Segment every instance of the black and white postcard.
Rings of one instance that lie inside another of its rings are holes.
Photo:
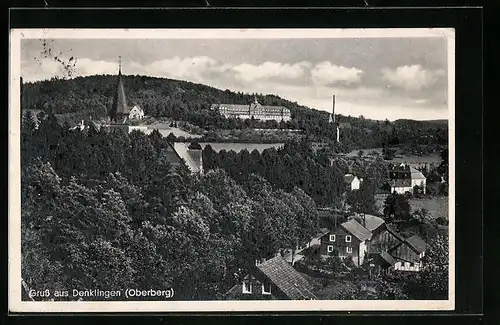
[[[128,29],[12,29],[10,40],[9,178],[9,308],[13,312],[181,312],[454,310],[455,199],[454,122],[455,37],[453,29]]]

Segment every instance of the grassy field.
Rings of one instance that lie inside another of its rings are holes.
[[[448,219],[449,207],[448,197],[437,197],[430,199],[410,199],[410,203],[412,211],[414,211],[418,209],[425,208],[429,211],[430,215],[434,218],[442,217]],[[382,196],[376,196],[376,204],[379,209],[380,213],[383,213],[383,209],[384,199]]]
[[[437,153],[425,155],[407,155],[400,153],[402,152],[397,152],[395,158],[390,162],[399,163],[403,163],[411,165],[415,165],[417,166],[424,163],[431,164],[440,164],[441,160],[440,154]],[[362,150],[365,156],[371,156],[373,152],[377,152],[380,157],[382,156],[382,148],[375,148],[371,149],[364,149]],[[350,157],[358,157],[358,152],[361,150],[353,150],[345,156]]]
[[[168,124],[164,123],[157,123],[152,125],[148,125],[148,133],[153,131],[154,129],[158,129],[159,132],[165,137],[172,133],[177,137],[181,137],[180,136],[188,138],[200,138],[203,136],[187,132],[178,128],[174,127],[170,127]]]

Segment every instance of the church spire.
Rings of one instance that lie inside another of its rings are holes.
[[[127,105],[125,91],[121,71],[121,56],[119,56],[119,68],[117,84],[110,112],[110,117],[112,121],[117,122],[125,122],[127,118],[129,113],[129,109]]]

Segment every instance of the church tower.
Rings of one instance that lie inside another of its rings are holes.
[[[117,84],[110,112],[110,117],[112,122],[121,124],[125,124],[127,121],[129,113],[129,109],[127,105],[125,91],[121,71],[121,56],[119,59],[119,70]]]

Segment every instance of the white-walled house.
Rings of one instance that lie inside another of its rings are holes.
[[[144,113],[143,109],[136,105],[130,109],[129,115],[129,119],[141,119],[144,117]]]
[[[418,186],[422,187],[422,190],[425,195],[426,191],[426,178],[421,172],[414,168],[408,165],[402,163],[394,166],[389,169],[389,184],[391,188],[390,191],[395,192],[399,194],[403,194],[407,192],[413,193],[414,187]]]
[[[357,190],[359,189],[362,182],[362,178],[358,178],[358,177],[352,174],[345,174],[344,177],[344,181],[347,185],[350,191],[351,190]]]

